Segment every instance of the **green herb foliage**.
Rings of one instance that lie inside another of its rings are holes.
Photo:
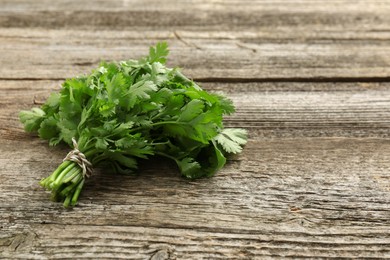
[[[163,42],[151,47],[148,56],[139,60],[130,60],[122,62],[103,63],[89,75],[65,80],[60,93],[53,93],[42,107],[20,112],[20,119],[28,132],[37,132],[41,138],[49,140],[50,145],[56,145],[63,142],[72,147],[72,138],[76,139],[80,150],[94,166],[104,163],[109,164],[116,173],[129,173],[137,169],[137,158],[145,159],[155,155],[163,156],[175,161],[182,175],[189,178],[209,177],[224,166],[226,153],[239,153],[246,142],[246,131],[242,129],[223,129],[223,115],[234,113],[234,107],[231,101],[222,95],[209,93],[203,90],[194,82],[187,78],[176,69],[168,68],[164,65],[168,54],[167,44]],[[75,162],[65,161],[47,178],[42,180],[41,185],[52,191],[53,200],[63,201],[65,206],[76,205],[85,180],[81,169]]]

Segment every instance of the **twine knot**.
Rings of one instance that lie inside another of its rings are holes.
[[[63,161],[72,161],[77,163],[82,169],[83,176],[85,179],[85,177],[89,178],[92,174],[93,170],[93,165],[87,160],[85,155],[78,149],[78,145],[75,139],[76,138],[72,138],[72,141],[74,149],[67,154]]]

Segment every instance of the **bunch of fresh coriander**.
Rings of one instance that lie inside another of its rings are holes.
[[[178,69],[167,68],[165,64],[168,53],[167,43],[158,43],[155,47],[151,47],[148,56],[139,60],[130,60],[117,63],[103,63],[89,75],[65,80],[59,93],[53,93],[42,107],[20,112],[20,119],[28,132],[37,132],[41,138],[49,140],[50,145],[56,145],[63,142],[74,148],[55,171],[39,183],[52,192],[52,198],[56,201],[62,201],[65,207],[76,204],[85,181],[92,173],[93,167],[102,164],[109,164],[116,173],[129,173],[137,168],[137,158],[145,159],[153,155],[163,156],[176,162],[183,176],[191,179],[207,176],[211,176],[226,164],[225,153],[240,153],[247,139],[245,130],[232,128],[224,129],[222,121],[224,114],[230,114],[235,111],[232,102],[224,96],[203,91],[198,85],[181,74]]]

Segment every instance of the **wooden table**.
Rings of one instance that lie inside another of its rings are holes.
[[[220,0],[175,1],[139,0],[90,1],[62,0],[0,0],[0,258],[42,258],[229,259],[261,259],[278,257],[307,258],[321,257],[338,258],[390,258],[390,1],[357,1],[335,0],[324,1]],[[189,181],[180,177],[174,165],[162,160],[153,160],[149,165],[142,165],[138,176],[117,176],[99,170],[90,181],[80,199],[79,205],[71,210],[65,210],[60,203],[50,202],[48,193],[38,185],[38,181],[52,172],[69,149],[48,146],[46,142],[24,132],[18,120],[18,112],[44,100],[51,91],[57,91],[64,79],[88,72],[102,60],[124,60],[145,55],[149,46],[166,39],[172,49],[168,65],[183,67],[183,73],[200,82],[206,90],[224,92],[237,105],[237,113],[225,119],[227,126],[243,127],[249,131],[249,142],[242,154],[232,157],[226,167],[213,178]]]

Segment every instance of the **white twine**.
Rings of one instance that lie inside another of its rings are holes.
[[[71,161],[75,162],[82,168],[83,172],[83,176],[85,179],[85,177],[89,178],[92,174],[93,170],[93,165],[87,160],[85,155],[78,149],[78,145],[75,139],[76,138],[72,138],[74,149],[67,154],[63,161]]]

